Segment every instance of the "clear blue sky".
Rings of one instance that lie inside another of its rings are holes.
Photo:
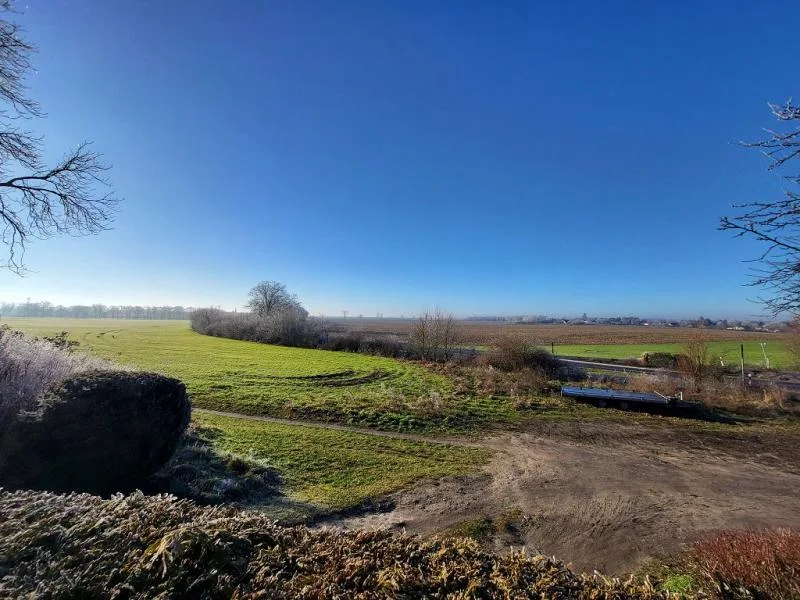
[[[29,0],[20,19],[39,48],[31,89],[49,116],[36,124],[53,156],[88,138],[113,166],[112,177],[123,202],[113,230],[96,237],[34,241],[27,252],[28,277],[0,272],[0,299],[120,303],[242,306],[248,289],[260,279],[278,279],[298,294],[312,313],[409,315],[437,305],[460,314],[637,314],[645,316],[747,316],[759,313],[743,261],[758,254],[759,246],[715,229],[732,203],[778,197],[781,182],[765,172],[766,160],[734,142],[760,137],[762,127],[774,125],[765,104],[799,96],[800,2],[399,2],[258,2]]]

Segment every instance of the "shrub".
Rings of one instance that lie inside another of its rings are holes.
[[[716,592],[723,598],[762,598],[767,599],[800,598],[800,531],[783,529],[756,531],[726,531],[696,542],[692,552],[692,558],[704,578],[708,580]]]
[[[414,354],[422,360],[437,362],[448,361],[452,356],[461,337],[460,327],[453,314],[444,312],[437,307],[434,311],[427,311],[412,323],[409,335],[409,344]]]
[[[366,354],[395,358],[406,357],[410,355],[408,345],[400,341],[395,335],[390,336],[375,336],[364,339],[360,345],[359,351]]]
[[[642,360],[645,366],[653,368],[676,369],[679,355],[677,354],[665,352],[645,352],[642,356]]]
[[[37,399],[49,386],[66,377],[80,372],[119,369],[111,363],[92,356],[68,352],[71,346],[64,336],[56,336],[64,340],[62,348],[46,340],[38,340],[27,338],[22,333],[11,330],[4,325],[0,330],[0,435],[10,424],[20,410],[30,410],[34,408]]]
[[[190,404],[183,384],[178,380],[151,373],[111,372],[98,371],[69,377],[54,385],[38,400],[35,410],[22,413],[8,425],[0,440],[0,485],[9,488],[29,488],[62,491],[86,491],[103,494],[136,487],[165,464],[173,454],[189,422]]]
[[[722,379],[723,373],[723,368],[711,359],[710,348],[707,340],[700,336],[689,341],[684,345],[683,353],[676,356],[676,369],[684,378],[693,383],[695,390],[699,391],[709,381],[714,380],[718,381]]]
[[[325,342],[319,346],[323,349],[335,351],[356,352],[393,358],[408,357],[410,354],[408,345],[402,342],[395,336],[386,336],[378,335],[366,337],[359,331],[351,331],[353,332],[331,334]]]
[[[312,530],[302,526],[282,527],[258,512],[243,512],[221,507],[207,508],[166,496],[147,497],[140,494],[106,500],[86,495],[61,496],[31,492],[0,493],[0,592],[5,597],[80,598],[293,598],[469,598],[603,598],[628,599],[667,598],[648,584],[574,573],[557,560],[542,556],[529,557],[519,552],[501,556],[480,550],[474,541],[461,539],[426,541],[385,531]]]
[[[514,371],[528,368],[536,371],[549,378],[556,377],[559,373],[561,365],[560,361],[548,352],[535,346],[519,335],[507,335],[496,341],[490,350],[485,356],[486,363],[503,371]]]
[[[360,332],[349,332],[342,334],[335,334],[329,335],[328,339],[320,346],[324,349],[333,351],[352,352],[359,352],[360,350],[363,338]]]
[[[318,319],[309,318],[305,310],[293,308],[287,308],[262,316],[250,313],[230,313],[216,309],[197,309],[190,314],[190,323],[193,330],[206,335],[289,346],[314,347],[318,346],[322,337],[322,327]]]

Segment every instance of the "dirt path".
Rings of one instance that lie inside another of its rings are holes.
[[[797,437],[783,434],[759,435],[711,435],[618,426],[571,425],[549,427],[535,432],[502,434],[481,442],[496,453],[481,475],[427,483],[392,497],[397,506],[391,512],[338,520],[330,524],[347,527],[395,527],[426,536],[482,516],[495,517],[513,512],[513,523],[494,540],[498,549],[521,546],[572,562],[577,569],[615,573],[628,572],[655,557],[673,552],[706,531],[724,528],[779,526],[800,527],[800,451]]]
[[[498,434],[483,438],[446,438],[372,430],[330,423],[315,423],[208,410],[194,409],[202,413],[259,420],[281,424],[321,428],[431,443],[490,448],[495,453],[481,474],[424,483],[390,497],[394,509],[389,512],[328,520],[325,524],[350,528],[391,527],[422,535],[432,535],[476,518],[506,516],[507,527],[488,542],[498,550],[524,546],[529,551],[554,555],[573,564],[579,571],[596,569],[608,573],[627,573],[648,561],[675,552],[705,532],[725,528],[784,526],[800,528],[800,434],[732,431],[718,433],[617,424],[583,423],[541,424],[533,430]]]

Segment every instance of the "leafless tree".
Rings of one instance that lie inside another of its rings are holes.
[[[25,77],[32,67],[30,59],[36,48],[23,39],[21,30],[14,22],[0,18],[0,105],[0,183],[0,239],[8,248],[7,257],[0,260],[0,265],[18,273],[24,272],[23,259],[26,245],[30,239],[42,239],[62,234],[75,235],[93,234],[109,228],[117,201],[105,176],[107,169],[100,157],[85,141],[69,152],[56,165],[46,166],[43,157],[43,138],[17,124],[24,121],[44,116],[39,104],[29,97]],[[11,13],[11,3],[7,0],[0,3],[0,12]]]
[[[457,321],[452,313],[446,313],[437,307],[434,311],[427,311],[412,323],[409,339],[410,344],[420,358],[433,361],[445,361],[451,358],[459,337],[459,329]]]
[[[713,379],[719,380],[722,376],[722,372],[712,359],[710,347],[708,343],[708,339],[701,334],[698,334],[683,345],[683,351],[677,356],[676,368],[683,377],[694,385],[695,391],[699,391],[706,380]]]
[[[287,309],[295,309],[299,311],[304,311],[296,295],[289,293],[284,284],[276,281],[262,281],[252,288],[249,292],[249,299],[247,306],[260,317],[265,317]]]
[[[769,310],[775,315],[786,312],[800,316],[800,194],[787,187],[782,198],[771,202],[762,201],[736,206],[745,211],[739,216],[722,218],[720,229],[733,231],[737,236],[748,236],[766,243],[766,250],[755,261],[759,264],[754,269],[753,284],[767,290],[767,297],[761,299]],[[770,160],[769,171],[777,171],[793,159],[800,157],[800,107],[790,100],[784,105],[769,105],[772,113],[782,125],[782,130],[766,130],[767,136],[764,140],[742,144],[747,147],[760,149]],[[790,187],[800,184],[800,174],[791,174],[782,176]]]

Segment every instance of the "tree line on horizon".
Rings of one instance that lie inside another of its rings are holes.
[[[175,306],[108,305],[100,304],[63,306],[44,301],[40,302],[10,303],[4,302],[0,303],[0,317],[43,318],[49,317],[98,319],[187,320],[195,309],[191,307]]]

